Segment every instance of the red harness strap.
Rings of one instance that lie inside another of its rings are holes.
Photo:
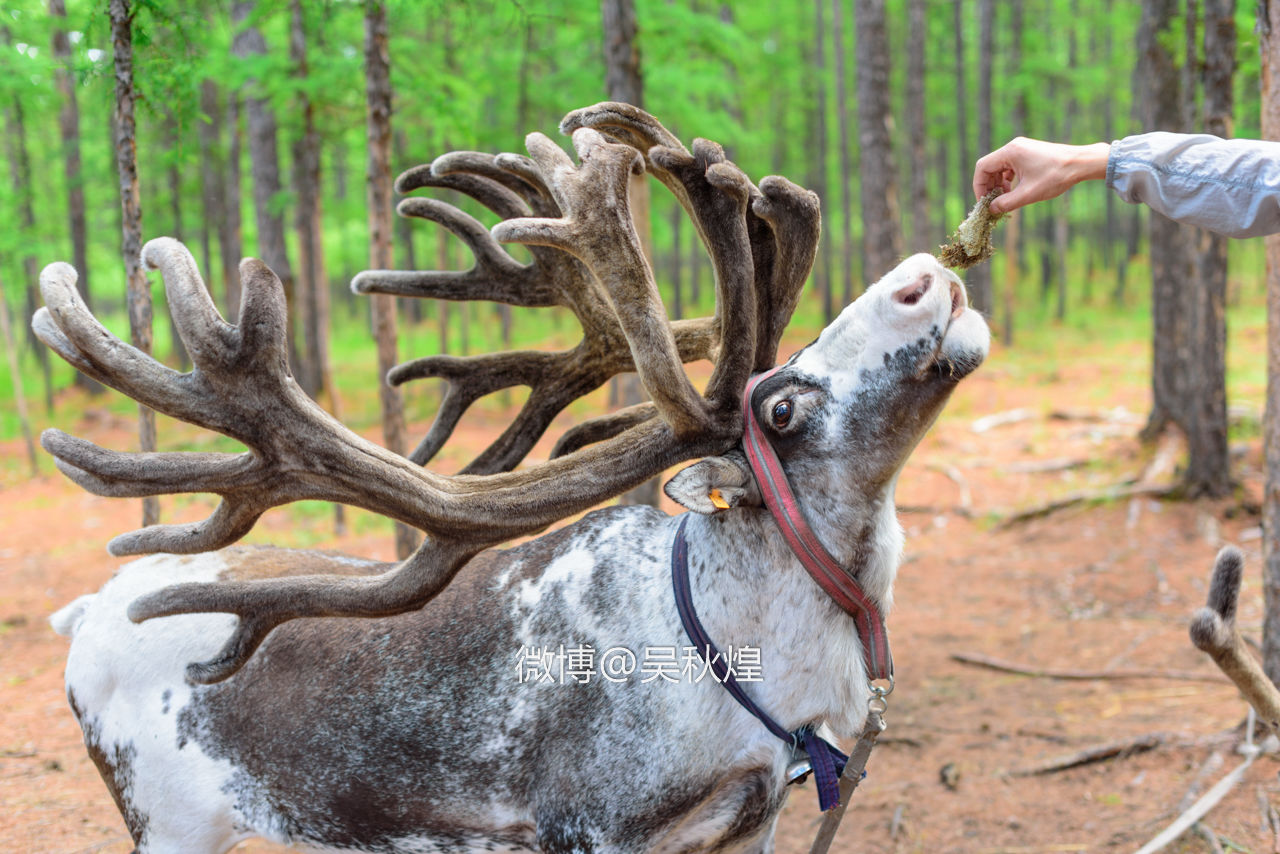
[[[777,456],[756,419],[751,403],[752,393],[759,383],[777,371],[776,367],[750,380],[743,398],[744,422],[744,447],[748,461],[761,489],[765,503],[777,522],[789,546],[816,583],[846,612],[854,619],[864,648],[865,662],[870,680],[883,680],[892,678],[893,668],[884,619],[878,609],[856,582],[825,549],[807,522],[790,488]]]

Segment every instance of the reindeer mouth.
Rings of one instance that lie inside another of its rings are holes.
[[[979,340],[968,341],[955,339],[974,338],[974,326],[981,326],[985,332],[985,324],[978,312],[970,310],[963,286],[957,280],[948,281],[950,288],[950,311],[945,326],[937,339],[937,346],[923,364],[918,376],[921,380],[928,375],[959,381],[979,367],[986,355],[988,338],[983,334]]]

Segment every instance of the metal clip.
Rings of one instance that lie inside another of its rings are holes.
[[[812,767],[808,754],[801,751],[800,755],[791,761],[787,766],[785,774],[785,781],[787,785],[803,783],[804,781],[812,771]]]
[[[887,678],[888,686],[884,687],[874,684],[869,685],[871,695],[869,702],[869,711],[878,715],[883,715],[887,710],[887,697],[893,692],[895,684],[893,676],[891,675]]]

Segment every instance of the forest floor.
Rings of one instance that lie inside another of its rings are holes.
[[[1191,790],[1203,791],[1235,766],[1245,705],[1186,638],[1188,617],[1203,601],[1213,555],[1226,541],[1241,544],[1248,560],[1239,618],[1246,635],[1261,635],[1259,503],[1263,468],[1260,439],[1239,439],[1233,466],[1241,488],[1231,500],[1180,503],[1142,498],[1087,502],[1011,525],[1010,514],[1071,493],[1133,481],[1156,454],[1137,439],[1150,394],[1137,382],[1115,381],[1090,360],[1075,360],[1042,375],[1017,370],[997,352],[959,391],[949,410],[910,460],[897,495],[909,538],[889,623],[898,675],[884,736],[832,850],[850,852],[1054,852],[1135,850],[1173,819]],[[109,537],[137,526],[138,503],[93,498],[49,470],[35,480],[16,475],[19,443],[0,446],[9,463],[0,488],[0,835],[7,851],[126,852],[131,849],[122,821],[84,750],[61,688],[67,641],[51,632],[45,618],[73,598],[101,586],[120,562],[103,554]],[[1266,807],[1280,806],[1277,758],[1264,755],[1206,819],[1226,850],[1273,852],[1277,840],[1264,826]],[[1010,674],[961,663],[954,654],[988,655],[1034,667],[1088,670],[1194,671],[1208,681],[1144,678],[1064,680]],[[776,836],[780,854],[805,852],[820,820],[812,782],[792,793]],[[1018,772],[1094,745],[1153,734],[1161,738],[1155,749],[1063,771],[1023,776]],[[345,538],[316,533],[306,543],[388,558],[390,534],[380,526],[356,524]],[[67,429],[117,448],[131,447],[129,424],[80,402],[85,417]],[[254,540],[295,543],[299,513],[268,514]],[[500,413],[480,413],[457,439],[473,450],[501,426]],[[1191,832],[1166,851],[1212,851],[1206,838]],[[202,515],[201,504],[168,502],[168,517]],[[262,852],[283,850],[255,841],[236,850]],[[326,529],[327,515],[314,512],[303,522]],[[1132,358],[1141,363],[1145,346],[1137,343]]]

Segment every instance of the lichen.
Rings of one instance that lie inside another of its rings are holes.
[[[994,251],[991,235],[995,224],[1001,219],[1001,215],[992,215],[989,208],[991,201],[1002,192],[1000,188],[995,188],[980,199],[954,233],[950,242],[940,248],[938,258],[947,267],[962,269],[967,269],[989,259]]]

